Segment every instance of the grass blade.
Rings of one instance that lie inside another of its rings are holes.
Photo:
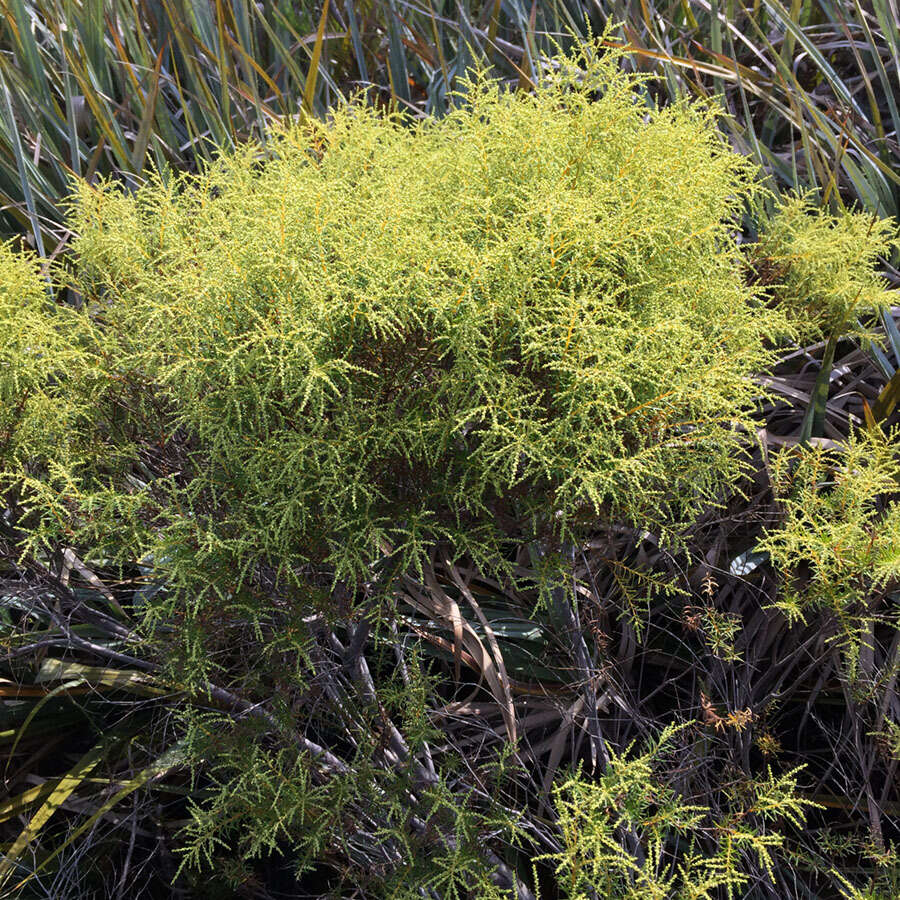
[[[41,257],[46,257],[42,233],[36,210],[26,163],[17,125],[15,119],[9,89],[4,78],[0,76],[3,90],[4,114],[9,135],[11,135],[20,184],[36,248]]]
[[[159,757],[156,761],[139,772],[136,776],[125,783],[120,790],[106,801],[83,823],[71,832],[64,842],[51,853],[42,859],[33,872],[14,886],[12,894],[6,896],[17,896],[19,892],[39,871],[43,869],[86,831],[91,828],[97,820],[108,812],[122,800],[154,779],[183,764],[184,754],[182,744],[178,743]],[[44,807],[49,807],[52,803],[61,804],[102,757],[102,751],[100,755],[86,771],[79,772],[80,776],[77,780],[67,775],[46,802]],[[98,749],[94,749],[75,767],[78,769]],[[0,861],[0,873],[2,873],[3,861]],[[76,782],[69,789],[69,781]],[[50,809],[50,816],[56,807]],[[0,888],[6,882],[0,881]],[[67,790],[63,798],[62,790]]]
[[[811,437],[818,438],[824,436],[824,429],[828,398],[836,348],[840,337],[839,333],[836,329],[829,338],[824,351],[822,363],[814,384],[809,405],[807,409],[801,426],[800,437],[800,443],[808,443]]]
[[[323,43],[330,3],[330,0],[324,0],[322,11],[317,29],[315,42],[309,67],[305,81],[303,95],[303,107],[307,114],[312,114]]]
[[[151,131],[156,112],[160,86],[160,78],[163,55],[164,51],[160,50],[153,72],[150,90],[146,98],[140,126],[135,141],[132,154],[132,164],[138,175],[143,170],[147,149],[151,135]]]
[[[35,839],[53,815],[105,756],[108,748],[103,742],[96,745],[86,754],[75,765],[58,783],[42,805],[36,812],[0,861],[0,889],[7,884],[22,854]]]

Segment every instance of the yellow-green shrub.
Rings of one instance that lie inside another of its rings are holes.
[[[356,105],[336,111],[330,122],[283,130],[262,147],[248,145],[197,175],[155,177],[132,195],[111,184],[79,186],[71,208],[72,254],[54,275],[80,298],[77,308],[49,302],[33,263],[3,252],[0,316],[10,340],[0,381],[2,398],[29,397],[5,410],[0,476],[28,511],[18,519],[25,547],[76,545],[87,558],[141,566],[154,588],[128,611],[156,631],[181,689],[198,692],[216,667],[225,684],[265,695],[284,679],[305,696],[312,670],[303,626],[313,607],[347,614],[348,599],[377,620],[382,598],[399,574],[414,576],[433,553],[467,558],[488,575],[514,575],[513,555],[528,544],[540,558],[612,521],[669,530],[736,484],[747,460],[747,428],[761,391],[753,377],[775,358],[775,342],[792,328],[780,307],[747,283],[735,220],[755,191],[753,168],[724,144],[707,106],[682,104],[660,111],[639,104],[633,82],[607,59],[592,60],[585,72],[561,58],[554,77],[532,95],[506,93],[486,79],[472,82],[459,109],[440,121],[412,123]],[[251,837],[239,851],[250,858],[291,843],[300,859],[344,851],[341,817],[363,795],[398,847],[409,848],[408,771],[376,768],[374,731],[354,745],[356,770],[324,784],[291,716],[317,717],[318,702],[265,721],[269,742],[248,754],[243,735],[196,716],[185,731],[188,750],[212,767],[209,803],[192,809],[191,860],[201,865],[238,830]],[[403,897],[449,881],[460,894],[491,873],[479,840],[495,821],[479,807],[463,817],[458,797],[440,779],[418,797],[471,829],[423,865],[411,849],[401,860],[417,873]],[[648,868],[646,885],[680,879],[696,895],[744,883],[738,863],[712,852],[682,859],[690,874]],[[749,827],[734,832],[763,861],[780,842]],[[660,792],[673,814],[652,852],[697,811]],[[624,862],[615,889],[632,890],[635,871]],[[791,784],[769,781],[798,816]],[[625,786],[641,765],[611,770]],[[323,714],[314,725],[327,735],[332,725]],[[354,719],[339,703],[334,718]],[[593,822],[601,847],[604,823]]]
[[[882,309],[890,303],[884,280],[877,268],[878,258],[890,256],[891,247],[897,246],[897,226],[892,221],[861,213],[845,212],[836,216],[817,208],[810,197],[792,197],[781,203],[751,252],[763,270],[764,280],[774,282],[774,290],[782,309],[790,318],[801,336],[811,340],[855,330],[858,316]]]
[[[857,675],[860,653],[876,620],[896,628],[896,615],[890,608],[879,610],[891,585],[900,577],[900,506],[897,502],[900,473],[896,432],[886,437],[858,431],[839,450],[814,447],[784,449],[772,459],[773,486],[784,510],[784,519],[777,528],[770,529],[758,548],[769,553],[775,569],[785,577],[776,605],[792,622],[805,621],[808,616],[824,613],[826,622],[832,617],[838,624],[836,638],[842,647],[851,677]]]
[[[772,358],[766,342],[785,329],[780,315],[763,307],[744,283],[733,222],[753,187],[753,169],[723,143],[705,106],[680,104],[660,112],[637,104],[631,82],[607,61],[595,62],[585,79],[564,59],[554,80],[532,96],[503,93],[489,80],[472,83],[464,106],[443,120],[411,125],[356,105],[336,111],[329,124],[286,130],[263,151],[250,145],[197,176],[153,180],[131,197],[114,186],[79,186],[70,223],[76,233],[74,282],[98,331],[97,362],[109,377],[141,394],[106,438],[118,454],[136,431],[192,444],[177,490],[163,504],[191,503],[197,514],[145,535],[145,552],[172,540],[212,547],[240,578],[264,560],[289,571],[306,562],[350,582],[368,580],[372,562],[390,552],[400,570],[413,566],[439,541],[495,564],[506,536],[566,534],[601,514],[667,524],[714,496],[740,472],[737,423],[752,410],[758,390],[750,377]]]

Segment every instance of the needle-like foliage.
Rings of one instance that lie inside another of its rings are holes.
[[[77,262],[73,282],[94,314],[98,365],[140,393],[110,439],[120,453],[126,429],[150,420],[164,442],[183,434],[190,445],[177,489],[165,501],[194,511],[147,535],[157,556],[176,554],[184,577],[210,555],[239,582],[263,561],[289,572],[309,563],[352,585],[372,579],[371,563],[389,553],[398,571],[418,567],[441,540],[496,568],[509,534],[570,539],[579,522],[604,515],[667,526],[715,496],[740,474],[739,427],[760,392],[749,376],[772,359],[766,342],[786,330],[781,314],[767,309],[744,283],[732,222],[753,188],[753,169],[723,144],[705,107],[679,104],[658,112],[636,103],[633,83],[609,58],[587,62],[587,76],[567,58],[536,95],[512,95],[485,78],[472,81],[459,111],[413,127],[359,105],[339,110],[328,124],[287,131],[271,140],[266,154],[252,146],[224,157],[199,176],[150,183],[131,197],[113,186],[80,186],[72,217]],[[73,490],[89,484],[73,472]]]
[[[877,261],[898,247],[896,223],[861,213],[844,213],[835,216],[817,208],[810,198],[794,197],[781,204],[774,219],[762,233],[753,253],[766,271],[765,279],[775,281],[783,309],[790,314],[803,338],[811,340],[852,331],[858,316],[882,311],[889,303],[889,295],[883,278],[877,270]]]
[[[327,865],[336,885],[361,882],[366,896],[531,897],[529,853],[543,858],[536,876],[573,895],[715,897],[787,884],[781,852],[811,806],[799,793],[793,765],[763,774],[753,753],[779,754],[773,723],[809,642],[798,642],[782,672],[770,662],[806,612],[872,616],[853,607],[856,583],[880,593],[895,579],[894,544],[871,538],[879,498],[896,474],[888,450],[869,458],[851,442],[837,488],[820,492],[814,454],[796,470],[777,462],[777,486],[799,477],[800,495],[785,498],[786,525],[759,548],[760,520],[745,515],[735,552],[729,531],[698,552],[692,543],[751,488],[765,373],[807,299],[826,319],[885,302],[870,262],[888,232],[859,218],[819,219],[794,205],[775,217],[761,244],[744,253],[737,221],[758,190],[755,169],[722,140],[710,105],[647,106],[638,81],[592,49],[556,59],[533,94],[515,93],[476,72],[444,119],[413,122],[357,103],[223,155],[196,175],[158,174],[132,193],[113,183],[79,184],[70,209],[72,252],[53,267],[3,249],[0,484],[11,653],[80,652],[92,666],[51,659],[41,681],[77,673],[59,692],[97,688],[172,695],[182,717],[134,702],[110,738],[59,775],[67,797],[108,757],[113,792],[94,815],[167,777],[180,777],[181,881],[223,866],[223,880],[237,887],[282,854],[292,878]],[[760,552],[810,586],[788,624],[742,586]],[[666,783],[657,751],[628,758],[635,730],[703,717],[694,730],[679,730],[681,783]],[[24,792],[0,816],[41,803],[0,872],[8,880],[55,811],[53,788]],[[884,634],[871,628],[855,642],[872,698],[893,683]],[[875,794],[868,798],[874,845],[888,859]],[[564,759],[583,769],[552,793]],[[716,578],[731,572],[734,603],[723,603]],[[91,818],[60,839],[60,852],[95,823]],[[658,674],[658,688],[633,675],[637,665]],[[35,853],[29,880],[55,859]],[[871,732],[889,732],[894,716],[878,715]],[[115,761],[114,744],[142,761]],[[768,257],[778,277],[758,271]]]
[[[766,829],[766,822],[778,818],[802,828],[811,801],[797,796],[797,769],[775,778],[770,769],[768,777],[749,783],[724,818],[714,822],[707,807],[684,802],[655,772],[657,762],[680,729],[669,726],[641,755],[616,754],[601,779],[587,780],[576,774],[556,787],[555,797],[565,848],[554,857],[564,897],[580,900],[595,896],[625,900],[673,900],[707,900],[724,895],[730,898],[747,885],[749,876],[745,869],[747,858],[755,856],[764,869],[772,869],[772,853],[785,844],[784,834]],[[674,860],[663,854],[677,836],[684,844],[683,856]],[[623,831],[642,847],[638,854],[625,851],[620,840]],[[707,834],[714,837],[712,852],[701,849]]]
[[[759,548],[770,552],[773,564],[788,577],[776,605],[791,621],[802,620],[809,613],[828,610],[840,626],[838,636],[846,652],[852,676],[858,672],[859,655],[876,620],[897,626],[890,602],[884,611],[886,589],[900,576],[900,508],[896,501],[900,476],[896,437],[860,433],[851,438],[841,454],[819,447],[783,451],[773,459],[773,483],[784,507],[785,519],[779,528],[769,531]]]

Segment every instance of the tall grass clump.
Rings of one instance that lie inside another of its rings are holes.
[[[291,4],[282,0],[171,0],[167,3],[77,0],[4,0],[0,5],[0,231],[26,233],[49,253],[67,243],[63,206],[70,176],[113,175],[132,185],[151,166],[186,169],[252,137],[263,139],[275,121],[301,114],[321,115],[361,88],[373,104],[394,104],[416,116],[440,116],[454,107],[454,95],[472,64],[486,66],[509,86],[529,91],[552,69],[556,48],[586,43],[609,26],[609,41],[626,51],[620,63],[630,71],[655,72],[646,94],[671,100],[718,95],[728,115],[720,121],[734,142],[785,187],[810,192],[835,211],[857,203],[883,218],[896,217],[900,208],[898,78],[900,70],[900,14],[891,0],[788,3],[712,4],[545,0],[399,2],[395,0]]]

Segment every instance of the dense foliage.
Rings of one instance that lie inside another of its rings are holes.
[[[197,513],[188,527],[181,516],[134,553],[174,554],[169,545],[200,544],[240,583],[260,563],[289,571],[306,564],[355,588],[372,577],[372,562],[387,555],[393,571],[417,570],[444,543],[498,575],[508,542],[571,541],[579,524],[595,528],[598,517],[663,524],[708,500],[738,475],[738,428],[759,390],[749,377],[773,359],[764,342],[787,328],[745,285],[730,223],[751,189],[747,164],[724,146],[699,108],[679,105],[650,115],[632,101],[631,82],[606,61],[576,87],[576,72],[561,69],[551,85],[533,97],[499,94],[492,83],[472,83],[463,110],[412,129],[358,106],[338,113],[329,125],[274,138],[261,166],[254,147],[201,175],[168,185],[152,182],[132,199],[116,189],[82,187],[73,219],[79,293],[104,304],[97,336],[107,360],[144,395],[137,425],[126,413],[119,427],[190,436],[196,442],[173,501]],[[119,430],[108,437],[113,457],[123,452]]]
[[[720,95],[727,115],[720,123],[734,142],[780,184],[816,193],[817,199],[836,210],[856,202],[883,218],[900,212],[900,84],[900,14],[893,0],[823,0],[655,3],[651,0],[342,0],[309,3],[233,0],[3,0],[0,30],[0,228],[33,232],[36,247],[51,252],[66,240],[63,205],[71,172],[89,178],[112,173],[131,185],[152,165],[188,168],[250,138],[262,138],[281,118],[312,112],[320,116],[362,88],[372,104],[392,103],[416,116],[444,115],[472,63],[487,66],[509,86],[529,90],[540,81],[559,45],[579,44],[613,24],[607,43],[627,49],[620,64],[629,71],[652,71],[661,76],[642,88],[646,95],[669,100]]]
[[[157,174],[133,192],[113,182],[79,183],[69,209],[72,251],[56,262],[0,251],[2,529],[5,667],[28,702],[9,708],[10,761],[50,722],[72,722],[82,755],[0,806],[0,819],[12,825],[0,881],[11,896],[126,896],[136,882],[147,896],[258,896],[682,898],[896,895],[897,627],[897,444],[888,396],[868,397],[836,417],[813,373],[805,408],[782,403],[799,338],[825,338],[830,367],[841,341],[860,340],[859,366],[885,357],[874,328],[891,304],[874,264],[894,247],[895,228],[866,214],[819,214],[807,199],[778,200],[758,185],[756,169],[726,145],[708,104],[645,105],[644,83],[589,46],[583,56],[559,56],[536,91],[513,94],[486,75],[474,75],[447,116],[416,122],[357,103],[226,153],[193,175]],[[739,224],[749,209],[760,224],[759,240],[746,243]],[[846,722],[826,709],[837,693]],[[832,752],[850,738],[857,755]]]

